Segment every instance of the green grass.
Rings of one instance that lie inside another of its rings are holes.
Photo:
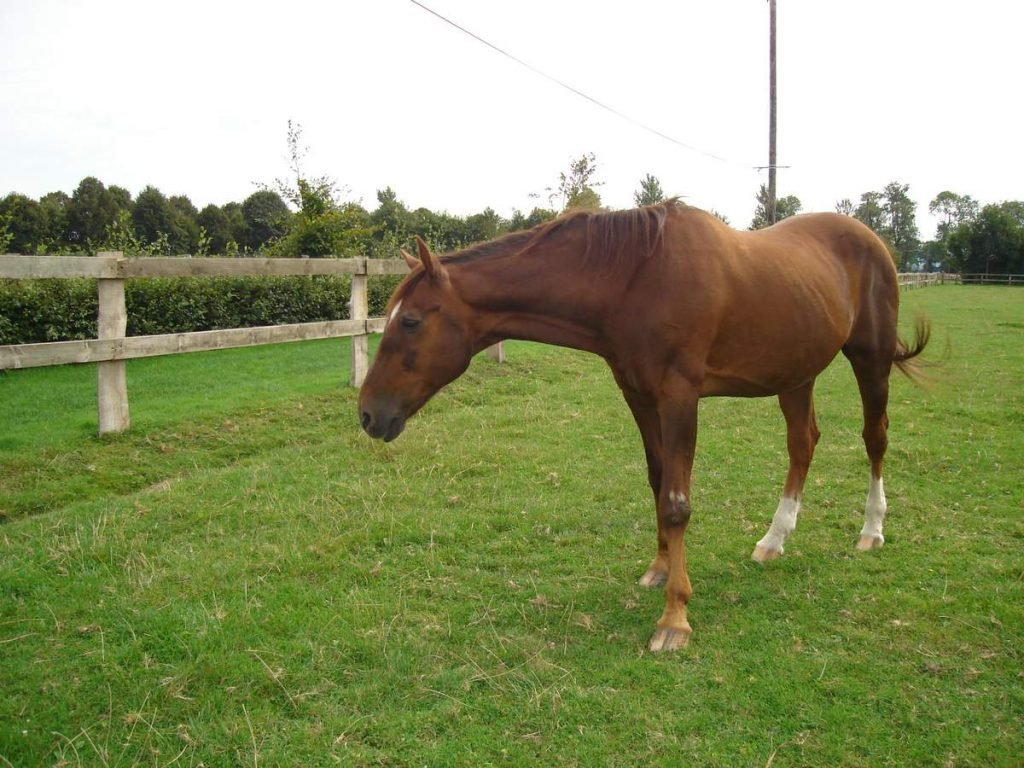
[[[539,345],[510,343],[505,366],[482,359],[429,405],[392,445],[373,443],[358,430],[344,342],[329,341],[133,361],[128,365],[133,431],[111,439],[96,439],[94,367],[17,371],[0,380],[0,765],[677,765],[738,766],[1019,765],[1024,749],[1024,486],[1020,437],[1024,423],[1024,291],[1000,288],[940,287],[904,294],[904,324],[921,308],[934,319],[934,359],[949,338],[952,353],[925,392],[894,375],[886,482],[890,511],[882,551],[854,554],[868,480],[852,373],[841,359],[821,377],[816,396],[821,437],[799,523],[782,559],[761,568],[747,559],[775,509],[786,465],[783,423],[774,400],[711,400],[703,402],[689,547],[694,637],[684,652],[654,656],[645,650],[663,596],[635,585],[654,550],[654,518],[638,435],[601,360]]]

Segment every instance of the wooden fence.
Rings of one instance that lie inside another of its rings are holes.
[[[998,285],[1019,286],[1024,285],[1024,274],[998,274],[981,273],[977,274],[962,274],[961,281],[965,284]]]
[[[352,337],[350,385],[360,386],[368,370],[368,334],[383,330],[384,319],[368,317],[368,278],[377,275],[405,274],[409,269],[403,259],[383,260],[360,258],[338,259],[180,258],[126,258],[119,252],[104,252],[95,257],[0,256],[0,278],[95,278],[98,285],[98,339],[0,346],[0,370],[78,363],[98,363],[99,434],[125,431],[130,425],[126,380],[126,360],[161,355],[323,338]],[[274,326],[126,337],[127,311],[125,300],[125,279],[154,277],[328,275],[352,275],[349,319]]]
[[[933,272],[935,273],[899,273],[898,278],[901,289],[912,289],[932,285],[936,285],[954,283],[960,283],[960,275],[951,273]]]
[[[384,330],[384,318],[368,316],[368,277],[405,274],[409,269],[403,259],[384,260],[363,258],[327,259],[203,258],[125,258],[121,252],[105,252],[92,257],[0,255],[0,278],[94,278],[98,286],[98,339],[0,346],[0,370],[89,362],[98,363],[97,390],[100,434],[126,431],[130,424],[126,372],[126,359],[314,339],[352,337],[350,385],[361,386],[369,366],[368,335]],[[336,275],[352,275],[349,319],[234,329],[126,337],[127,318],[125,279],[160,277],[210,277]],[[900,287],[911,288],[957,281],[959,276],[939,273],[900,273]],[[500,362],[504,354],[501,344],[493,346],[488,353]]]

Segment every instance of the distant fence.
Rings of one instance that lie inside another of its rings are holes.
[[[960,283],[960,275],[953,273],[947,273],[935,272],[933,273],[899,273],[898,278],[899,284],[902,289],[911,289],[933,285]]]
[[[325,338],[352,337],[350,385],[360,387],[369,367],[368,335],[384,330],[384,318],[368,316],[368,277],[406,274],[409,268],[403,259],[304,259],[150,257],[126,259],[121,252],[105,252],[93,257],[0,255],[0,278],[94,278],[98,287],[98,339],[0,346],[0,370],[94,362],[98,364],[97,390],[100,434],[126,431],[130,424],[127,389],[126,359]],[[127,311],[125,300],[125,279],[160,277],[224,277],[352,275],[349,319],[283,325],[126,337]],[[958,275],[938,273],[908,273],[898,275],[901,289],[959,281]],[[500,344],[488,350],[492,357],[502,361],[504,352]]]
[[[960,276],[963,284],[1000,285],[1020,286],[1024,285],[1024,274],[964,274]]]

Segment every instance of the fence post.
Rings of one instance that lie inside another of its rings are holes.
[[[499,342],[490,346],[486,350],[487,355],[493,360],[499,363],[505,363],[505,352],[503,342]]]
[[[351,347],[352,353],[350,379],[350,386],[360,388],[368,372],[368,335],[365,328],[365,323],[368,318],[368,288],[367,261],[365,257],[360,259],[360,269],[352,276],[350,296],[350,319],[364,321],[364,330],[362,334],[352,336]]]
[[[100,435],[127,431],[130,425],[126,372],[126,360],[101,361],[97,365],[98,422]],[[98,278],[98,338],[102,340],[123,339],[126,333],[127,317],[125,298],[125,282],[123,278]],[[97,258],[123,258],[122,252],[100,252]]]

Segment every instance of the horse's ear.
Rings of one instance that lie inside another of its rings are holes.
[[[415,239],[417,244],[419,256],[419,261],[423,266],[426,273],[431,279],[438,280],[443,279],[446,275],[443,265],[440,262],[430,251],[427,245],[422,238],[417,235]]]
[[[401,253],[407,264],[410,270],[414,270],[416,267],[421,265],[421,261],[414,256],[403,249],[400,249]]]

